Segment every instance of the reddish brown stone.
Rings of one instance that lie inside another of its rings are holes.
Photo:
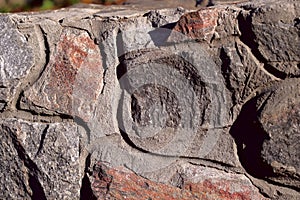
[[[87,114],[92,108],[91,104],[96,100],[102,88],[102,84],[103,72],[101,56],[99,48],[89,36],[86,32],[83,32],[66,30],[61,36],[56,46],[54,54],[50,57],[50,61],[47,69],[37,83],[25,93],[27,100],[35,106],[66,114],[76,114],[83,118],[87,118]]]
[[[173,30],[176,32],[182,33],[192,39],[195,39],[200,41],[204,40],[211,43],[214,40],[223,40],[228,37],[242,35],[239,29],[238,16],[240,12],[239,8],[224,6],[217,6],[219,7],[203,8],[194,12],[188,13],[182,16],[175,26]],[[171,39],[177,39],[176,37],[174,38],[171,37]]]
[[[204,9],[201,9],[195,12],[187,13],[188,14],[182,16],[174,28],[174,30],[184,34],[185,35],[193,39],[210,40],[212,36],[217,25],[217,21],[219,13],[222,10],[218,8],[208,8]]]
[[[178,199],[185,200],[194,200],[198,199],[205,200],[214,200],[218,199],[227,200],[248,200],[253,199],[258,200],[264,198],[245,176],[228,173],[214,169],[190,165],[183,166],[183,170],[179,176],[183,178],[181,187],[177,187],[152,181],[139,176],[131,171],[122,167],[115,168],[111,168],[102,163],[98,162],[94,168],[93,175],[92,190],[98,199],[130,199],[134,200],[139,199],[163,199],[174,200]]]

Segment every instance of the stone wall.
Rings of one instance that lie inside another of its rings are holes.
[[[300,199],[300,143],[300,6],[298,0],[269,0],[215,5],[195,11],[182,8],[150,9],[139,6],[119,6],[107,7],[91,5],[38,13],[0,14],[0,114],[1,160],[0,165],[1,199],[186,199],[228,200],[249,199],[280,199],[285,200]]]

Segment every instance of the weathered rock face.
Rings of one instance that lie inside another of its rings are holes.
[[[196,166],[189,164],[183,164],[179,166],[174,165],[177,169],[172,178],[176,184],[175,186],[154,182],[137,175],[125,168],[121,167],[112,169],[102,163],[96,163],[93,173],[93,181],[92,188],[95,192],[95,196],[99,199],[138,199],[142,197],[146,199],[202,199],[206,200],[213,199],[224,199],[228,200],[233,199],[265,199],[244,175],[227,173],[223,171],[211,168],[207,168],[202,166]]]
[[[27,13],[0,15],[0,92],[1,182],[1,199],[223,199],[300,199],[300,177],[299,143],[300,123],[299,13],[299,1],[294,0],[276,1],[269,0],[222,4],[194,11],[176,8],[154,10],[136,6],[83,6],[42,13]]]

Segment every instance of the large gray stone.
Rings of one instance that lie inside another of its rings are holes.
[[[0,71],[0,111],[13,99],[16,92],[21,83],[21,80],[26,77],[34,63],[34,57],[32,49],[28,45],[26,37],[19,32],[16,25],[12,20],[10,16],[4,15],[0,15]]]
[[[72,123],[56,123],[50,124],[38,123],[34,123],[16,119],[7,119],[1,121],[1,128],[0,133],[5,142],[1,146],[1,167],[3,172],[7,172],[1,178],[2,192],[3,198],[24,199],[36,198],[43,199],[79,199],[81,183],[80,181],[83,175],[79,163],[79,140],[81,136],[80,129]]]
[[[29,174],[23,159],[25,159],[24,150],[20,145],[15,135],[10,134],[9,128],[4,126],[1,120],[0,129],[0,135],[1,141],[0,150],[1,162],[0,167],[1,173],[0,180],[1,184],[0,188],[1,190],[0,199],[30,199],[32,192],[29,181]],[[32,181],[35,179],[33,177]]]
[[[280,77],[289,76],[300,76],[300,71],[299,67],[300,59],[300,44],[299,35],[300,31],[299,26],[299,11],[300,3],[296,0],[290,0],[286,1],[270,1],[270,3],[265,3],[264,1],[252,2],[245,5],[244,8],[251,11],[246,14],[245,21],[241,20],[240,24],[245,42],[249,44],[258,59],[262,62],[266,64],[266,69]]]
[[[263,142],[262,147],[262,157],[265,162],[272,167],[275,176],[269,178],[287,185],[300,188],[300,156],[299,158],[300,146],[299,142],[300,138],[300,109],[299,111],[300,103],[300,83],[298,79],[288,79],[276,85],[262,97],[263,101],[259,101],[259,122],[261,123],[263,130],[268,134],[268,139]]]
[[[101,55],[98,47],[86,32],[67,28],[62,33],[56,46],[56,47],[50,55],[50,61],[44,72],[38,81],[30,88],[25,92],[25,96],[21,102],[21,107],[25,109],[30,109],[46,113],[58,113],[77,116],[87,121],[93,111],[95,102],[99,95],[103,86],[102,77],[103,79],[103,72]]]

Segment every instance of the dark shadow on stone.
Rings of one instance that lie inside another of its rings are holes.
[[[237,119],[230,130],[230,133],[234,138],[237,145],[238,155],[241,163],[244,168],[248,173],[257,178],[263,178],[267,177],[274,176],[274,174],[271,167],[264,162],[261,156],[262,147],[264,140],[268,140],[269,136],[263,130],[257,118],[257,114],[256,101],[258,97],[256,97],[245,104],[242,109]]]
[[[117,66],[116,71],[117,79],[120,80],[127,72],[127,66],[123,63],[125,59],[125,55],[123,55],[119,57],[119,62],[121,63]]]
[[[161,28],[170,29],[170,30],[174,29],[177,23],[178,22],[172,22],[174,23],[169,23],[162,26],[161,27]]]
[[[28,180],[30,188],[31,188],[32,192],[32,197],[31,195],[32,200],[46,200],[46,195],[45,197],[44,189],[43,189],[41,184],[38,179],[35,175],[29,174],[29,180]]]
[[[208,1],[207,5],[205,5],[205,4],[204,0],[196,0],[196,4],[195,7],[197,7],[202,4],[204,4],[202,6],[206,6],[206,7],[213,6],[214,6],[214,2],[213,4],[212,0],[208,0]]]
[[[172,32],[172,30],[165,28],[158,28],[153,30],[148,33],[150,36],[153,42],[156,46],[162,46],[166,45],[168,39]]]
[[[11,132],[11,136],[14,147],[16,150],[18,154],[18,156],[23,162],[29,173],[28,174],[29,178],[28,182],[30,187],[32,191],[31,199],[34,200],[45,200],[47,199],[46,196],[44,189],[39,179],[40,176],[38,175],[42,174],[35,162],[32,160],[30,158],[21,144],[16,134],[12,131],[7,131],[10,132]]]
[[[288,75],[285,73],[280,71],[269,64],[268,65],[268,61],[260,52],[258,46],[257,38],[255,34],[252,29],[253,29],[252,20],[252,12],[250,15],[244,16],[241,14],[237,17],[238,21],[239,28],[241,32],[240,40],[250,48],[253,54],[258,60],[264,64],[264,68],[270,73],[276,77],[281,79],[285,79]]]
[[[91,183],[88,177],[89,170],[88,169],[90,165],[90,159],[91,155],[88,155],[86,159],[85,168],[85,174],[82,180],[82,183],[80,193],[80,200],[97,200],[96,196],[94,195],[91,187]]]
[[[276,76],[276,77],[284,80],[287,76],[287,74],[278,70],[274,67],[269,64],[265,64],[264,67],[268,72]]]

